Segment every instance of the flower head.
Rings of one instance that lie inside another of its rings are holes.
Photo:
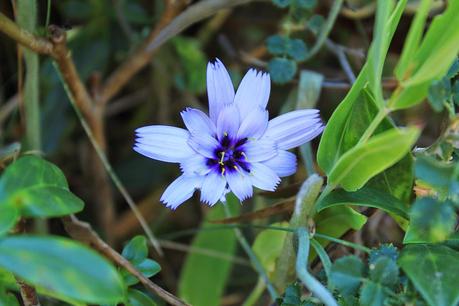
[[[323,126],[318,110],[312,109],[292,111],[270,120],[266,108],[270,93],[270,74],[259,72],[253,69],[249,70],[242,80],[236,93],[228,73],[221,61],[217,59],[207,65],[207,88],[209,103],[209,116],[197,109],[189,108],[180,113],[187,129],[158,125],[146,126],[136,130],[137,137],[134,149],[139,153],[157,160],[180,164],[182,175],[169,185],[160,199],[167,207],[174,209],[191,197],[196,190],[200,190],[202,202],[212,206],[231,191],[242,201],[253,196],[253,186],[263,190],[274,191],[279,183],[281,177],[292,175],[296,170],[296,156],[287,150],[297,147],[311,140],[322,132]]]

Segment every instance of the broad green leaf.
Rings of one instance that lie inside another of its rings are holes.
[[[344,205],[351,205],[371,207],[378,208],[387,212],[389,212],[402,217],[408,220],[408,213],[403,202],[387,193],[369,187],[365,187],[355,192],[347,192],[343,190],[334,190],[314,206],[318,212],[329,207]]]
[[[109,262],[94,251],[80,244],[68,239],[57,237],[12,236],[0,239],[0,266],[10,271],[37,287],[42,287],[60,296],[94,304],[113,304],[121,302],[125,299],[125,289],[122,279],[116,270]]]
[[[28,217],[50,217],[66,215],[77,212],[82,210],[84,206],[83,202],[69,191],[66,179],[62,172],[54,165],[36,156],[26,156],[19,159],[7,168],[0,179],[0,203],[9,203],[6,205],[13,205],[17,207],[21,215]]]
[[[369,255],[368,261],[370,265],[375,264],[378,259],[384,257],[390,258],[392,261],[396,262],[399,256],[399,254],[398,249],[391,244],[382,244],[381,246],[375,249],[372,249]]]
[[[330,275],[329,282],[343,295],[351,295],[355,294],[360,286],[363,277],[364,271],[364,265],[358,257],[354,256],[346,256],[340,258],[333,263],[330,271]]]
[[[411,245],[404,248],[398,263],[402,269],[407,275],[430,306],[456,306],[459,302],[459,290],[456,289],[459,282],[459,253],[445,246],[437,245]]]
[[[424,197],[426,198],[418,198],[412,207],[410,215],[410,224],[408,230],[404,239],[404,243],[436,242],[440,242],[444,241],[453,233],[456,223],[456,215],[452,203],[448,201],[442,203],[432,198]]]
[[[395,260],[385,256],[381,256],[373,263],[369,265],[369,276],[372,281],[383,286],[391,287],[397,284],[399,280],[399,269],[397,265]]]
[[[178,286],[179,296],[194,306],[198,306],[219,305],[221,297],[224,292],[231,267],[231,262],[223,259],[195,253],[189,253],[183,266]],[[234,254],[236,250],[236,239],[233,230],[230,229],[226,231],[200,231],[194,238],[190,247],[203,248],[226,254],[230,256]],[[217,204],[209,210],[205,220],[212,220],[221,219],[225,217],[223,204]],[[238,213],[240,206],[232,195],[228,200],[227,204],[232,211],[233,216]],[[218,225],[210,224],[205,221],[202,226],[209,227],[218,227]],[[199,275],[199,281],[196,280]]]
[[[8,293],[5,289],[5,288],[0,287],[0,306],[18,306],[20,305],[17,299],[14,294],[10,293]]]
[[[419,48],[413,57],[411,65],[414,67],[413,76],[403,83],[404,87],[410,86],[422,83],[433,79],[437,79],[445,75],[456,57],[459,50],[459,46],[457,42],[459,39],[459,29],[456,25],[459,20],[459,1],[450,1],[444,13],[435,17],[428,30]]]
[[[266,39],[266,43],[267,49],[271,54],[278,55],[282,55],[286,53],[286,47],[288,43],[288,37],[279,35],[272,35]]]
[[[0,205],[0,236],[2,236],[6,234],[10,230],[14,227],[19,219],[19,216],[17,208],[13,206],[9,205]]]
[[[396,67],[394,71],[396,76],[398,80],[402,80],[406,77],[405,74],[409,68],[409,64],[414,54],[418,48],[421,42],[424,30],[425,23],[428,15],[432,0],[422,0],[418,8],[414,19],[411,25],[406,39],[403,48],[402,53]]]
[[[147,295],[141,291],[134,289],[129,288],[131,289],[128,289],[128,301],[127,306],[156,306],[157,304]]]
[[[459,184],[455,174],[454,164],[445,162],[438,161],[430,157],[426,156],[417,156],[415,164],[415,171],[416,177],[441,192],[459,192]]]
[[[373,137],[367,142],[361,145],[355,147],[344,154],[329,174],[329,182],[334,185],[340,185],[348,191],[354,191],[362,187],[368,180],[397,162],[407,153],[418,138],[419,131],[416,127],[401,129],[394,129],[384,132]]]
[[[431,81],[430,80],[419,84],[407,87],[403,87],[402,91],[397,95],[394,94],[389,101],[389,108],[396,110],[408,108],[417,104],[421,102],[426,98]]]
[[[360,296],[360,306],[381,306],[385,305],[386,293],[385,295],[384,288],[379,284],[375,283],[371,281],[365,281],[361,289]]]
[[[260,232],[257,236],[252,246],[253,251],[260,261],[265,269],[268,273],[272,273],[274,271],[275,265],[277,259],[280,255],[282,251],[283,243],[288,233],[284,231],[272,230],[267,229]],[[281,223],[277,223],[271,225],[275,226],[288,226],[288,223],[285,222]]]
[[[366,99],[362,91],[367,81],[367,66],[364,66],[351,89],[346,96],[333,113],[326,126],[321,138],[317,155],[317,160],[319,165],[328,175],[338,159],[346,151],[342,147],[344,138],[349,124],[354,123],[350,120],[350,116],[353,112],[355,103],[359,99]]]
[[[292,80],[297,70],[297,66],[296,62],[285,58],[277,57],[273,59],[268,63],[268,69],[270,73],[271,78],[273,82],[281,84],[286,83],[291,80]]]
[[[146,238],[142,235],[138,235],[131,239],[125,246],[122,251],[122,256],[128,260],[134,265],[139,264],[145,260],[147,258],[148,254],[148,250]]]
[[[302,61],[306,58],[307,52],[307,47],[304,41],[300,39],[289,39],[286,49],[286,53],[293,59],[298,62]]]

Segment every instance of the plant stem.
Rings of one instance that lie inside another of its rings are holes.
[[[341,239],[336,238],[326,235],[318,233],[316,233],[315,232],[314,237],[325,239],[342,245],[356,249],[364,252],[369,253],[371,252],[371,249],[368,248],[359,244],[354,243]]]
[[[241,246],[248,256],[254,268],[263,280],[271,297],[274,302],[279,296],[276,290],[273,285],[270,281],[265,270],[246,239],[239,228],[234,228],[233,230]],[[223,204],[224,205],[225,213],[228,217],[232,217],[231,213],[228,206],[228,202]]]
[[[25,283],[25,282],[18,278],[16,278],[16,281],[19,287],[20,291],[20,293],[24,306],[40,306],[40,304],[37,293],[34,287],[31,286]]]
[[[308,53],[305,60],[307,60],[313,57],[321,48],[325,42],[334,24],[342,5],[343,1],[344,0],[335,0],[330,10],[327,20],[314,45]]]
[[[307,267],[309,252],[310,243],[309,238],[309,234],[305,226],[297,229],[297,234],[299,242],[296,264],[296,269],[298,277],[306,287],[310,290],[312,294],[318,298],[327,306],[339,306],[335,300],[330,292],[317,280],[308,272]]]
[[[356,146],[358,146],[364,143],[372,136],[376,129],[389,112],[390,111],[386,108],[381,108],[361,137]]]

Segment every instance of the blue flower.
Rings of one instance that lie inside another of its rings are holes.
[[[133,150],[150,158],[166,162],[179,163],[183,174],[169,185],[162,196],[160,201],[173,210],[191,197],[196,190],[200,190],[200,201],[209,205],[214,205],[231,191],[242,201],[253,196],[253,186],[263,190],[274,191],[279,183],[280,178],[294,174],[296,170],[296,156],[288,150],[304,144],[320,134],[324,128],[317,109],[298,110],[287,113],[268,121],[268,112],[266,108],[270,93],[270,75],[252,69],[247,72],[235,93],[229,74],[220,60],[217,59],[207,65],[207,88],[209,103],[209,116],[197,109],[189,108],[180,113],[187,129],[160,125],[145,126],[136,130],[136,143]]]

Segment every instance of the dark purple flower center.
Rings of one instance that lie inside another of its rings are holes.
[[[229,173],[236,171],[241,171],[250,172],[250,165],[248,161],[247,162],[247,157],[244,151],[244,145],[247,141],[247,138],[239,139],[233,139],[226,135],[219,141],[219,146],[215,149],[213,158],[207,158],[207,164],[212,170],[217,171],[222,174]]]

